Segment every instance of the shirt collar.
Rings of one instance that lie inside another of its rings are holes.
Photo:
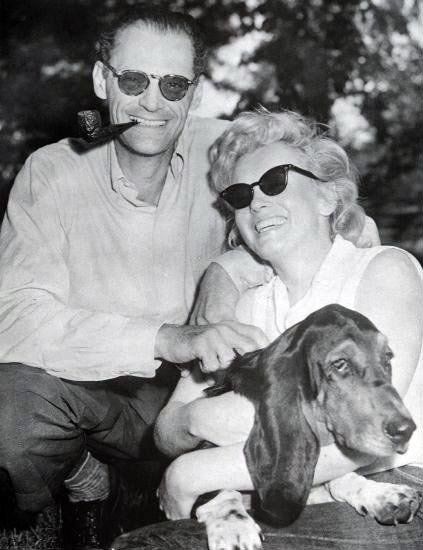
[[[114,191],[125,200],[135,206],[154,209],[157,208],[137,198],[138,193],[133,183],[126,178],[119,164],[116,152],[115,144],[112,139],[108,145],[108,162],[111,186]],[[178,141],[171,159],[166,182],[169,182],[169,175],[174,183],[178,184],[181,180],[184,164],[184,153],[185,147],[184,140],[180,138]]]
[[[280,333],[305,318],[308,314],[331,302],[335,302],[343,282],[351,268],[351,262],[347,260],[356,249],[352,243],[346,240],[340,235],[336,235],[331,247],[318,270],[314,276],[310,286],[305,295],[291,307],[289,301],[286,286],[279,277],[275,276],[273,287],[273,299],[276,324]]]

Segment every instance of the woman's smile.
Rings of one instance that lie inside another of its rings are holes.
[[[255,229],[259,234],[270,231],[277,230],[286,223],[287,219],[281,216],[276,216],[259,221],[255,224]]]

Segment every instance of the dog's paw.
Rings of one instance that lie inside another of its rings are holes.
[[[393,484],[378,482],[373,482],[363,486],[357,495],[357,500],[354,505],[356,509],[360,514],[364,515],[368,514],[376,519],[380,523],[386,525],[396,525],[399,523],[407,523],[411,522],[421,504],[422,496],[418,491],[406,485]]]
[[[213,499],[197,509],[196,514],[199,521],[205,524],[207,533],[209,550],[260,550],[262,546],[261,530],[257,523],[252,519],[246,511],[242,503],[242,498],[240,494],[234,491],[223,491]]]

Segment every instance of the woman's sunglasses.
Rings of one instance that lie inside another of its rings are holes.
[[[292,170],[300,174],[318,181],[326,181],[319,178],[309,171],[298,167],[292,164],[284,164],[272,168],[265,172],[258,181],[251,184],[239,183],[232,185],[227,188],[220,193],[220,197],[224,199],[229,205],[235,209],[239,209],[244,208],[250,205],[253,199],[255,186],[259,186],[262,192],[269,196],[274,196],[283,192],[287,188],[289,170]]]
[[[118,85],[120,90],[125,94],[131,96],[137,96],[144,92],[148,87],[150,83],[150,77],[159,80],[159,88],[164,98],[170,101],[179,101],[185,96],[189,88],[195,81],[190,80],[183,76],[177,75],[167,75],[161,76],[153,74],[148,74],[142,71],[130,70],[125,70],[120,73],[106,61],[102,61],[103,65],[111,71],[114,76],[118,79]]]

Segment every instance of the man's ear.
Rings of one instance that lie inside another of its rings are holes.
[[[321,215],[329,217],[335,210],[337,205],[337,197],[335,188],[335,184],[331,182],[327,182],[318,185],[318,199],[319,211]]]
[[[93,68],[92,74],[94,91],[97,97],[104,100],[107,99],[106,80],[104,74],[104,65],[99,61],[97,61]]]
[[[200,104],[202,99],[203,93],[204,80],[204,76],[200,74],[200,76],[194,90],[193,97],[190,108],[192,110],[194,110],[199,107]]]

